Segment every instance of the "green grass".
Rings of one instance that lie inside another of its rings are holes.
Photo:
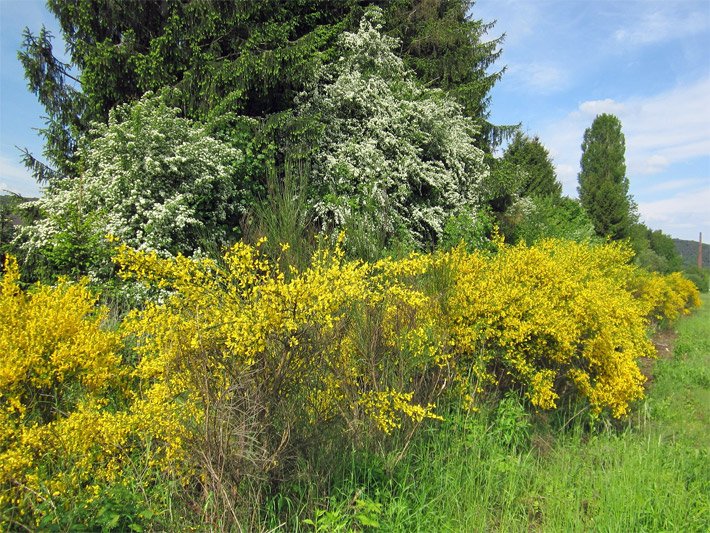
[[[307,504],[300,507],[300,517],[287,522],[288,530],[349,531],[353,530],[410,531],[710,531],[710,298],[706,293],[701,310],[679,322],[673,357],[657,361],[648,397],[625,424],[589,431],[582,415],[566,425],[553,417],[530,416],[513,397],[470,416],[453,415],[449,421],[417,439],[400,462],[371,455],[351,453],[340,475],[330,481],[329,499],[319,500],[317,507]]]

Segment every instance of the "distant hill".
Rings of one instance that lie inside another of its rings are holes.
[[[676,249],[683,259],[684,263],[688,266],[697,266],[698,241],[677,239],[673,239]],[[704,267],[710,267],[710,244],[703,243],[702,256],[702,262]]]

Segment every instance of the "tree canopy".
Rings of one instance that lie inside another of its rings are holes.
[[[559,197],[562,191],[562,187],[556,176],[556,172],[548,151],[537,136],[531,138],[518,131],[504,152],[503,159],[519,167],[525,174],[517,191],[520,196],[550,196]]]
[[[230,113],[261,118],[293,107],[295,97],[317,74],[321,66],[335,59],[335,44],[341,32],[355,28],[368,4],[379,5],[385,12],[385,31],[400,40],[400,54],[422,81],[451,93],[463,107],[466,114],[484,124],[483,132],[490,138],[493,127],[487,124],[489,91],[502,72],[487,72],[498,57],[500,39],[484,40],[492,25],[469,17],[474,3],[464,0],[400,0],[360,2],[355,0],[276,0],[220,2],[184,2],[176,0],[128,0],[120,3],[110,0],[49,0],[48,7],[59,20],[71,63],[65,64],[55,58],[51,35],[43,29],[36,36],[27,30],[20,55],[29,85],[47,111],[45,157],[59,176],[76,176],[76,140],[90,129],[91,121],[106,121],[110,108],[137,99],[146,92],[168,87],[180,89],[174,103],[189,118],[204,120]],[[28,155],[39,179],[49,179],[55,174]]]

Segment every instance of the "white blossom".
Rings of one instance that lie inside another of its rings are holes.
[[[225,237],[227,217],[244,208],[235,202],[236,193],[231,167],[241,156],[237,150],[209,136],[200,125],[178,116],[178,110],[168,107],[162,99],[149,93],[137,102],[120,106],[110,112],[107,124],[96,124],[81,145],[80,153],[83,171],[80,176],[53,183],[35,204],[45,214],[45,218],[26,228],[21,238],[27,251],[32,252],[52,245],[53,240],[62,229],[57,222],[73,210],[83,216],[92,216],[93,230],[99,235],[114,234],[132,247],[157,251],[164,255],[180,253],[188,254],[197,247],[202,237],[219,242]]]
[[[474,135],[479,131],[473,120],[464,116],[461,107],[442,92],[422,87],[395,52],[399,41],[381,33],[378,22],[380,10],[372,10],[363,19],[357,32],[343,34],[340,41],[342,55],[339,61],[322,72],[320,81],[310,93],[301,96],[298,112],[302,115],[319,116],[324,126],[324,134],[316,152],[311,179],[317,191],[313,207],[323,226],[342,225],[354,213],[371,218],[372,231],[392,232],[403,226],[422,244],[440,237],[446,218],[455,211],[468,206],[475,207],[479,198],[479,182],[488,172],[481,150],[474,145]]]

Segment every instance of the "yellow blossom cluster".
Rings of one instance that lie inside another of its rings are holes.
[[[193,487],[208,486],[211,473],[232,463],[235,485],[257,464],[261,474],[277,466],[290,440],[300,444],[329,425],[353,438],[364,433],[379,435],[441,417],[436,408],[443,394],[470,400],[485,390],[519,390],[536,409],[555,409],[565,394],[586,399],[593,412],[622,416],[643,393],[643,377],[636,361],[654,353],[647,334],[654,321],[671,321],[699,303],[697,289],[680,275],[658,276],[631,266],[631,251],[619,244],[595,245],[548,239],[530,247],[499,244],[497,253],[469,253],[463,248],[368,263],[346,260],[340,246],[320,249],[307,269],[285,271],[262,251],[263,245],[234,244],[220,259],[165,258],[118,244],[116,260],[124,277],[156,288],[154,301],[130,313],[114,331],[104,327],[107,311],[98,306],[85,281],[20,289],[18,265],[9,257],[0,284],[0,507],[4,526],[17,523],[37,525],[31,515],[49,507],[90,505],[105,485],[124,481],[138,455],[142,463]],[[69,502],[77,490],[87,495],[82,503]]]
[[[185,433],[184,419],[176,420],[175,410],[157,410],[155,398],[161,392],[159,386],[143,394],[134,368],[122,360],[124,348],[120,332],[104,328],[108,310],[97,306],[86,280],[76,283],[60,280],[56,286],[37,285],[25,291],[20,288],[18,267],[14,258],[8,257],[0,284],[0,529],[13,529],[12,524],[22,523],[34,528],[51,513],[56,517],[78,506],[88,508],[98,496],[101,487],[122,481],[136,454],[150,455],[150,460],[167,469],[173,469],[170,440]],[[50,527],[51,523],[43,522],[41,527]]]
[[[441,365],[442,352],[435,312],[428,297],[404,281],[409,277],[422,274],[420,260],[385,261],[372,265],[356,261],[346,262],[339,246],[317,252],[310,267],[302,272],[290,271],[288,276],[261,252],[261,243],[252,247],[238,242],[218,262],[210,260],[166,259],[120,246],[117,258],[124,277],[145,281],[168,291],[165,299],[129,316],[124,325],[125,333],[136,338],[140,361],[137,372],[143,382],[166,388],[162,409],[170,409],[178,396],[203,414],[226,402],[233,406],[236,393],[262,399],[264,424],[295,427],[341,418],[349,425],[363,423],[362,413],[380,428],[400,426],[404,417],[419,423],[422,417],[414,406],[390,408],[392,396],[378,394],[395,385],[411,387],[427,373],[427,367]],[[386,411],[389,420],[384,425],[379,422]],[[380,398],[382,410],[373,405],[375,398]],[[366,396],[368,409],[360,409]],[[429,411],[429,400],[420,408]]]
[[[630,402],[642,397],[644,380],[637,363],[639,358],[653,355],[653,347],[648,338],[649,302],[636,296],[649,283],[661,283],[665,291],[653,304],[666,306],[663,315],[672,318],[698,299],[691,284],[678,275],[665,277],[647,276],[630,264],[631,252],[621,244],[589,245],[567,241],[547,240],[532,246],[501,246],[498,254],[489,258],[455,249],[449,256],[456,281],[448,306],[451,335],[460,371],[469,369],[478,382],[495,386],[521,388],[534,406],[543,409],[555,408],[562,392],[570,387],[589,402],[593,412],[607,410],[615,417],[626,415]]]
[[[668,275],[638,271],[632,286],[637,297],[645,307],[645,312],[648,318],[657,323],[668,322],[673,322],[680,316],[689,314],[692,309],[700,305],[699,293],[695,285],[679,273],[672,273]]]
[[[18,266],[14,258],[8,257],[0,284],[0,506],[4,523],[13,514],[30,514],[35,507],[63,497],[75,490],[98,480],[112,481],[118,473],[130,427],[125,422],[125,414],[108,408],[109,392],[115,392],[120,398],[126,372],[121,363],[119,334],[102,329],[107,310],[96,308],[96,299],[87,288],[86,282],[74,283],[62,281],[55,287],[37,286],[28,291],[20,290]]]

